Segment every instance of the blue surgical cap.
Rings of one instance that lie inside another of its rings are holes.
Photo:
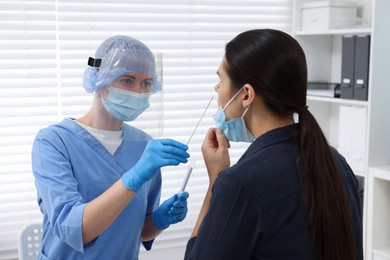
[[[153,84],[152,91],[155,92],[159,91],[161,86],[156,71],[155,57],[147,46],[137,39],[127,36],[118,35],[108,38],[100,45],[96,51],[94,60],[92,57],[87,64],[91,65],[85,71],[83,77],[83,86],[88,93],[97,92],[108,85],[113,81],[124,74],[131,72],[142,72],[149,73],[153,78]]]

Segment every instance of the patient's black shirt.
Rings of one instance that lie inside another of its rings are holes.
[[[309,236],[307,209],[302,199],[301,189],[296,170],[296,157],[299,150],[299,145],[293,136],[298,126],[292,125],[270,131],[256,139],[236,164],[221,173],[213,186],[211,204],[197,235],[188,241],[184,259],[226,260],[233,259],[278,259],[295,260],[314,259]],[[362,238],[362,216],[360,200],[358,192],[358,181],[345,160],[336,150],[331,148],[344,180],[351,207],[356,243],[358,260],[363,259]]]

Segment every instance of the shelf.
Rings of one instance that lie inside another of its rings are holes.
[[[369,104],[368,103],[367,101],[354,100],[350,99],[346,99],[336,98],[326,97],[314,96],[308,95],[307,98],[308,101],[317,101],[322,102],[333,103],[343,105],[349,105],[356,106],[365,107]]]
[[[390,247],[385,247],[387,248],[378,249],[374,249],[373,251],[373,255],[376,256],[383,257],[385,258],[384,259],[388,259],[390,260]],[[376,259],[374,256],[374,260]],[[379,258],[379,259],[383,259],[383,258]]]
[[[364,153],[362,163],[354,167],[353,162],[349,162],[356,176],[363,177],[364,184],[363,223],[363,238],[364,260],[390,260],[390,160],[388,148],[390,147],[390,117],[386,116],[387,111],[390,111],[390,103],[388,99],[390,95],[390,89],[387,83],[389,74],[388,70],[390,38],[388,25],[390,20],[390,0],[355,0],[359,7],[358,14],[363,23],[345,28],[322,29],[316,30],[312,27],[302,27],[302,5],[310,0],[293,0],[293,34],[301,45],[305,53],[308,70],[308,81],[340,82],[342,71],[343,36],[362,36],[371,35],[370,44],[368,92],[368,100],[364,101],[320,96],[307,95],[308,106],[323,130],[330,145],[343,151],[343,146],[363,144]],[[351,122],[359,126],[349,128],[350,122],[345,123],[349,117],[348,110],[366,110],[366,119],[359,115],[351,117]],[[364,130],[363,138],[357,138],[356,135],[361,134],[359,130]],[[344,142],[349,136],[352,141]],[[311,30],[301,30],[307,28]]]
[[[343,35],[354,34],[352,35],[361,34],[371,34],[371,28],[369,27],[364,27],[360,28],[355,28],[337,29],[333,29],[322,31],[299,31],[295,32],[295,35],[302,36],[309,36],[314,35],[312,36],[325,35]]]
[[[373,171],[373,176],[376,178],[388,181],[390,181],[390,165],[385,165],[387,166],[383,166],[371,167],[371,168]]]

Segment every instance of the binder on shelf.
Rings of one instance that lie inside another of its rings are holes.
[[[370,39],[370,35],[364,36],[356,36],[355,47],[355,61],[354,72],[355,76],[354,85],[354,99],[359,100],[367,100],[368,96],[368,87],[369,61]]]
[[[354,75],[355,53],[355,36],[343,36],[342,41],[342,46],[341,77],[341,82],[340,97],[346,99],[354,99]]]

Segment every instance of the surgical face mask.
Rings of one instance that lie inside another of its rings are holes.
[[[254,138],[253,136],[247,128],[245,124],[244,117],[247,112],[249,107],[244,111],[243,115],[239,118],[234,118],[230,120],[226,121],[226,116],[225,111],[228,106],[234,100],[241,90],[239,90],[226,105],[223,109],[220,105],[218,108],[216,115],[214,116],[214,120],[217,128],[219,128],[224,134],[228,140],[236,142],[253,142]]]
[[[101,94],[101,100],[105,108],[111,116],[119,120],[124,121],[130,121],[134,120],[149,107],[149,98],[152,93],[138,93],[130,91],[119,89],[111,86],[109,89],[109,93],[106,101],[103,98]]]

